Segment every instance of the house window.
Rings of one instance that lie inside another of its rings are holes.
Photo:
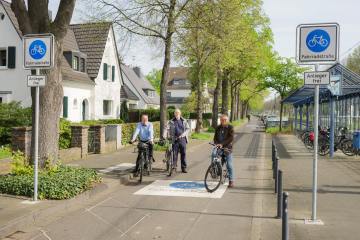
[[[0,105],[3,101],[3,98],[1,96],[0,99]]]
[[[136,109],[137,105],[138,104],[129,104],[129,109]]]
[[[73,69],[77,71],[79,71],[79,57],[75,57],[77,56],[73,57]]]
[[[83,58],[81,58],[80,63],[80,70],[81,72],[85,72],[85,59]]]
[[[167,97],[171,97],[171,92],[167,92]]]
[[[75,98],[73,102],[73,108],[76,109],[77,109],[78,105],[77,99]]]
[[[179,85],[180,83],[180,81],[178,80],[174,80],[173,84],[175,85]]]
[[[112,113],[112,101],[110,100],[103,100],[103,115],[111,115]]]
[[[7,66],[7,50],[5,49],[1,49],[0,47],[0,68],[6,68]]]

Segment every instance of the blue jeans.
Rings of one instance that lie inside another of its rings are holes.
[[[234,180],[234,175],[233,162],[233,158],[232,153],[227,153],[229,154],[223,154],[223,157],[224,155],[226,161],[226,165],[228,172],[229,180],[232,181]],[[217,150],[215,148],[214,151],[212,153],[212,158],[216,157]]]

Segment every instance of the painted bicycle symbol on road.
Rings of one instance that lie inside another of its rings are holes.
[[[306,43],[308,48],[313,52],[322,52],[326,50],[330,44],[330,38],[329,34],[325,31],[321,29],[317,29],[309,33],[306,39]]]
[[[47,49],[46,48],[46,44],[41,40],[36,40],[30,44],[29,51],[30,56],[34,59],[38,60],[44,57],[46,53]]]

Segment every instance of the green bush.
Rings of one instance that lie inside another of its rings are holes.
[[[81,193],[91,188],[93,184],[101,181],[101,178],[97,174],[95,170],[82,168],[77,168],[65,166],[60,166],[55,169],[43,171],[39,172],[39,180],[38,193],[40,199],[67,199],[72,198]],[[16,175],[12,174],[10,175],[4,175],[0,176],[0,193],[22,196],[33,197],[33,174],[28,174]]]
[[[71,122],[65,119],[60,118],[59,129],[59,148],[62,149],[66,149],[70,148],[71,142]]]
[[[215,133],[215,129],[213,127],[209,127],[207,130],[207,132],[211,133]]]
[[[33,174],[33,166],[29,164],[29,162],[27,158],[25,156],[23,152],[19,151],[15,152],[14,152],[12,156],[11,167],[11,173],[14,175],[29,175]]]
[[[129,123],[139,122],[142,114],[147,114],[149,118],[149,121],[154,122],[160,121],[160,110],[158,109],[146,109],[144,110],[138,109],[134,110],[130,110],[129,113]],[[175,109],[170,106],[167,110],[167,118],[170,119],[174,118],[174,115]],[[182,110],[182,116],[185,118],[189,118],[190,114],[188,111],[184,110]]]
[[[127,106],[127,101],[123,101],[125,102],[122,102],[121,106],[120,115],[120,120],[121,118],[124,122],[128,122],[129,120],[129,110]]]
[[[121,119],[102,119],[98,120],[85,120],[80,122],[81,125],[92,126],[96,125],[109,124],[122,124],[125,122]]]
[[[206,120],[211,119],[212,119],[212,113],[203,113],[203,119],[208,119]]]
[[[203,113],[202,116],[204,120],[212,119],[212,113]],[[196,112],[192,112],[190,113],[189,114],[189,118],[192,119],[197,119],[198,114]]]
[[[207,119],[203,119],[203,128],[206,128],[210,127],[210,121]]]
[[[270,127],[266,129],[266,133],[273,134],[273,135],[280,134],[278,133],[287,134],[292,133],[291,127],[289,126],[290,127],[286,127],[282,128],[282,131],[281,132],[279,131],[279,127],[278,126],[276,127]]]
[[[104,120],[99,120],[104,124],[122,124],[125,122],[121,119],[102,119]]]
[[[32,116],[31,111],[32,113],[31,108],[23,108],[19,102],[13,102],[9,103],[0,103],[0,145],[10,144],[11,140],[11,135],[12,127],[29,126],[31,125],[31,118]]]
[[[1,146],[0,149],[0,159],[6,158],[11,156],[11,148],[9,146],[5,145],[6,146]]]

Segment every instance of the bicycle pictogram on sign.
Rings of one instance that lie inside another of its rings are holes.
[[[312,31],[308,34],[308,35],[306,39],[306,44],[310,51],[311,50],[312,52],[316,52],[316,53],[325,51],[329,46],[330,44],[330,38],[329,34],[325,31],[321,29],[317,29]]]
[[[46,53],[47,50],[46,45],[42,40],[35,40],[30,44],[29,51],[30,56],[34,59],[38,60],[44,57]]]

